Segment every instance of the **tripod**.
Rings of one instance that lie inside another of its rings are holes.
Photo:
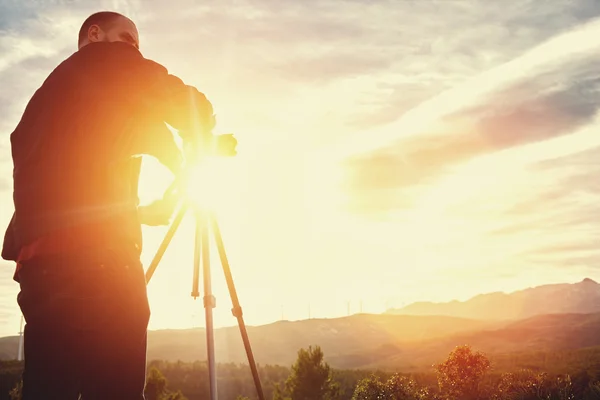
[[[210,390],[210,400],[218,400],[214,342],[213,317],[212,310],[216,305],[216,299],[212,293],[210,263],[210,231],[212,230],[219,254],[230,296],[233,304],[232,313],[237,320],[254,381],[259,400],[264,400],[264,396],[258,373],[243,317],[242,309],[239,302],[226,254],[218,223],[213,213],[203,209],[184,198],[181,207],[175,217],[146,273],[146,282],[149,282],[173,237],[181,223],[187,211],[193,211],[196,222],[193,280],[192,296],[196,298],[200,296],[199,289],[200,265],[201,261],[203,265],[203,275],[204,293],[203,302],[205,310],[207,350]]]

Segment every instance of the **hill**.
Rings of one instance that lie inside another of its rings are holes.
[[[434,317],[359,314],[347,317],[330,319],[314,319],[298,321],[282,321],[266,325],[247,328],[253,351],[257,362],[263,364],[291,365],[297,357],[297,351],[310,345],[320,345],[327,356],[336,357],[355,352],[362,352],[379,345],[400,341],[419,341],[431,339],[440,339],[449,335],[501,326],[496,322],[489,322],[449,317]],[[148,359],[154,359],[193,361],[206,358],[205,342],[206,338],[204,329],[189,329],[187,330],[170,330],[150,331],[149,336]],[[238,326],[215,329],[215,350],[218,358],[224,362],[247,362],[247,360]]]
[[[453,301],[444,303],[424,302],[417,302],[399,309],[390,309],[385,313],[400,315],[440,315],[483,320],[513,320],[522,319],[538,315],[576,313],[591,313],[600,312],[600,284],[587,278],[580,282],[571,284],[560,284],[544,285],[509,293],[495,292],[476,296],[466,301]]]
[[[321,319],[290,322],[279,322],[269,325],[247,328],[257,363],[290,366],[296,358],[298,349],[312,345],[321,345],[327,360],[334,368],[355,369],[377,368],[408,371],[422,370],[445,358],[456,345],[469,344],[493,358],[513,359],[522,353],[534,353],[550,355],[562,351],[566,353],[579,349],[600,346],[600,313],[588,314],[555,314],[538,316],[514,322],[488,322],[437,316],[356,315],[337,319]],[[149,359],[157,359],[191,361],[206,358],[204,329],[191,330],[150,332],[148,353]],[[215,340],[217,358],[223,362],[243,363],[247,361],[238,327],[216,329]],[[598,358],[589,362],[599,363]]]
[[[409,371],[422,371],[445,358],[456,345],[469,344],[476,350],[486,353],[493,361],[497,370],[536,365],[558,371],[570,363],[600,372],[600,313],[584,314],[571,313],[537,316],[513,322],[490,322],[440,316],[377,315],[361,314],[337,319],[315,319],[291,322],[283,321],[267,325],[247,328],[256,361],[261,365],[274,364],[288,366],[296,360],[298,349],[320,344],[330,365],[338,369],[377,369]],[[204,329],[149,331],[148,360],[161,359],[167,361],[193,361],[206,359],[206,338]],[[215,329],[216,359],[222,363],[247,363],[246,357],[238,326]],[[15,358],[18,336],[0,338],[0,358],[10,359]]]
[[[600,348],[600,313],[592,314],[557,314],[538,316],[515,322],[499,328],[455,334],[441,339],[421,341],[417,343],[398,342],[388,344],[387,348],[373,349],[367,352],[350,354],[331,360],[331,364],[354,368],[370,368],[397,369],[405,371],[420,370],[444,359],[456,345],[469,344],[476,350],[486,354],[497,363],[497,369],[510,369],[502,367],[507,365],[525,367],[529,363],[537,365],[548,364],[546,370],[552,369],[551,358],[560,353],[565,360],[571,353],[596,347]],[[595,356],[587,359],[588,366],[600,370],[600,351],[587,352]],[[536,354],[544,360],[535,361],[530,358]],[[520,354],[527,354],[528,358],[521,358]]]
[[[416,341],[439,338],[458,333],[478,330],[502,325],[496,322],[480,321],[461,318],[444,317],[359,314],[347,317],[330,319],[315,319],[296,321],[283,321],[261,326],[246,326],[257,363],[290,365],[296,358],[298,349],[318,343],[328,355],[338,356],[354,352],[360,352],[383,343],[402,341]],[[202,360],[206,358],[206,334],[204,328],[148,331],[148,359],[156,359],[190,361]],[[248,362],[239,330],[236,326],[215,329],[215,350],[218,358],[224,362]],[[0,338],[0,359],[14,359],[17,352],[18,336]]]
[[[18,351],[18,347],[19,337],[17,336],[11,336],[5,337],[0,338],[0,360],[7,360],[16,359]]]

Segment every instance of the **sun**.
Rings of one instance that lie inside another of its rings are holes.
[[[225,160],[220,157],[208,157],[199,162],[189,167],[185,172],[184,182],[186,199],[194,205],[202,208],[215,209],[227,199],[228,195],[228,188],[231,183],[226,178],[226,172],[229,160]]]
[[[176,177],[165,167],[152,157],[144,157],[139,182],[138,194],[140,199],[140,204],[147,204],[162,197],[167,189],[176,179],[180,179],[180,184],[183,189],[180,193],[184,196],[185,200],[198,207],[214,209],[222,208],[224,204],[230,203],[235,194],[234,186],[239,183],[239,177],[235,176],[236,162],[231,159],[215,156],[204,158],[202,161],[189,166],[184,171],[182,176]]]

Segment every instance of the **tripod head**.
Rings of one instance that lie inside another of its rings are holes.
[[[163,200],[175,207],[175,203],[181,200],[191,200],[197,204],[202,203],[205,198],[210,196],[211,192],[215,189],[219,182],[215,159],[233,157],[237,155],[237,140],[233,134],[223,134],[219,135],[211,135],[208,140],[197,139],[183,142],[183,149],[185,162],[180,171],[163,196]]]

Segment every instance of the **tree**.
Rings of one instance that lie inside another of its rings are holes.
[[[442,363],[435,366],[438,377],[438,384],[442,394],[452,399],[476,400],[481,398],[479,386],[484,376],[490,367],[490,363],[486,356],[479,352],[474,353],[468,344],[463,346],[457,346],[450,354],[447,360]]]
[[[376,375],[370,375],[372,376],[363,379],[358,382],[352,397],[352,400],[375,400],[384,399],[385,391],[385,385]]]
[[[600,399],[600,381],[592,383],[590,383],[584,394],[584,400]]]
[[[22,398],[22,389],[23,383],[21,379],[16,385],[9,393],[10,399],[13,400],[21,400]]]
[[[298,352],[298,357],[285,384],[285,396],[278,387],[276,388],[275,399],[288,398],[292,400],[332,400],[338,398],[339,386],[332,378],[331,370],[328,364],[324,362],[324,355],[319,345],[314,348],[311,345],[307,350],[301,348]]]
[[[148,372],[144,393],[147,400],[188,400],[181,392],[182,391],[173,392],[167,389],[167,380],[160,370],[153,365]]]
[[[178,390],[177,392],[171,392],[169,391],[161,397],[161,400],[189,400],[181,393],[182,392]]]
[[[585,397],[576,397],[573,393],[573,386],[569,376],[550,379],[546,373],[537,373],[527,369],[523,369],[518,371],[503,374],[498,384],[494,400],[533,400],[544,399],[569,400],[582,399]]]
[[[427,400],[431,398],[426,388],[420,388],[414,380],[408,377],[396,374],[391,377],[388,380],[385,384],[385,394],[387,395],[386,399],[393,400]]]
[[[159,400],[166,392],[167,380],[159,369],[155,367],[151,367],[148,373],[144,393],[147,400]]]
[[[373,375],[360,381],[357,385],[353,395],[352,400],[430,400],[431,398],[427,390],[418,386],[416,382],[412,379],[398,374],[393,374],[385,383],[380,381],[378,377]]]

